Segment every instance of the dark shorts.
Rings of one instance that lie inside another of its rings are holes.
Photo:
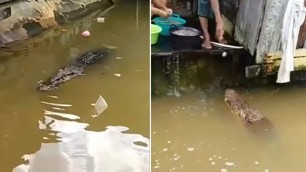
[[[204,17],[210,19],[214,18],[214,14],[212,9],[211,6],[210,0],[198,0],[198,14],[200,17]]]

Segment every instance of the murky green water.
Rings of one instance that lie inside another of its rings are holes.
[[[306,128],[306,109],[302,102],[306,101],[306,97],[304,93],[305,89],[305,85],[293,85],[279,89],[275,86],[252,87],[243,89],[237,88],[242,97],[254,107],[260,110],[271,122],[272,126],[258,125],[262,132],[255,132],[259,130],[248,130],[243,124],[237,116],[233,114],[224,102],[224,89],[214,82],[213,78],[226,77],[230,68],[214,68],[219,70],[217,71],[210,70],[212,63],[204,60],[203,64],[195,63],[195,66],[206,66],[206,70],[198,71],[188,77],[184,77],[183,73],[188,73],[189,68],[180,68],[180,79],[181,87],[188,88],[187,90],[181,89],[181,97],[162,95],[160,90],[160,97],[154,96],[152,102],[152,169],[159,172],[170,171],[189,171],[256,172],[286,172],[290,171],[301,172],[306,170],[306,152],[303,148],[306,142],[305,132]],[[158,90],[159,86],[163,84],[166,85],[164,80],[160,85],[151,86]],[[151,80],[164,76],[161,74],[157,75]],[[193,83],[190,78],[198,78]],[[188,81],[188,84],[184,84],[184,81]],[[222,67],[222,62],[218,64]]]
[[[58,30],[51,30],[36,38],[14,46],[5,51],[1,51],[0,76],[0,171],[7,172],[12,170],[37,172],[46,171],[54,172],[65,171],[129,171],[147,171],[149,159],[149,146],[137,146],[132,142],[136,141],[148,143],[149,133],[149,45],[149,2],[139,2],[138,24],[136,17],[136,1],[131,0],[122,2],[105,15],[105,23],[97,23],[91,16],[74,22]],[[116,57],[108,57],[103,63],[92,66],[85,75],[69,81],[57,90],[50,92],[40,92],[36,90],[37,81],[48,78],[53,73],[71,61],[78,53],[104,45],[116,49]],[[103,96],[108,104],[108,109],[99,116],[94,118],[95,110],[91,104],[96,102],[99,95]],[[88,39],[81,36],[81,32],[87,29],[92,33]],[[117,77],[113,74],[121,74],[121,77]],[[55,103],[58,105],[51,105],[47,103]]]

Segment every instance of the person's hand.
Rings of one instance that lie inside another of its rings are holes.
[[[223,41],[224,30],[224,26],[222,18],[220,20],[219,18],[216,22],[216,38],[218,41],[219,42]]]
[[[168,12],[163,10],[159,10],[158,16],[159,15],[161,17],[168,18],[170,16]]]
[[[169,8],[166,8],[165,10],[168,14],[169,16],[173,14],[173,10]]]

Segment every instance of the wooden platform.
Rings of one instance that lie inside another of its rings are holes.
[[[206,49],[202,48],[198,49],[188,49],[174,50],[170,42],[170,37],[161,36],[161,34],[158,41],[156,44],[151,46],[151,57],[158,57],[169,56],[175,53],[184,54],[190,54],[207,55],[213,55],[220,56],[223,54],[222,53],[226,52],[227,55],[233,54],[237,54],[242,51],[244,50],[242,49],[236,49],[226,48],[214,46],[213,47],[212,49]]]

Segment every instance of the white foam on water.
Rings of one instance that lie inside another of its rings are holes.
[[[73,105],[67,104],[62,104],[56,103],[52,103],[44,101],[41,101],[41,103],[48,105],[54,106],[65,107],[70,107]]]
[[[76,115],[72,114],[64,113],[56,112],[45,110],[44,109],[44,114],[47,115],[51,115],[58,116],[69,119],[73,120],[80,119],[80,117]]]

